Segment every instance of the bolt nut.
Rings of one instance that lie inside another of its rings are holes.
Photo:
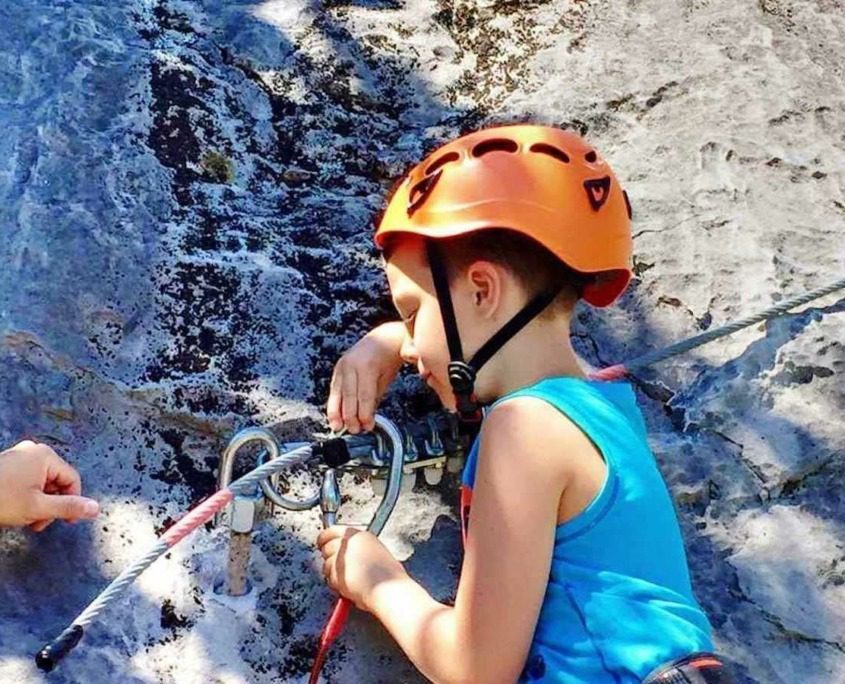
[[[443,467],[431,466],[423,469],[426,483],[432,486],[439,484],[441,482],[443,475]]]
[[[263,497],[258,497],[236,496],[231,505],[231,509],[229,513],[229,526],[232,531],[238,533],[248,533],[253,531],[260,519],[263,508]]]
[[[415,472],[409,475],[404,473],[400,485],[400,494],[407,494],[413,491],[414,486],[416,482],[417,477]]]

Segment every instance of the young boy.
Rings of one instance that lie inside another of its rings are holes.
[[[410,172],[392,196],[374,237],[384,256],[391,295],[403,322],[381,325],[363,338],[336,364],[327,411],[333,428],[372,429],[375,404],[403,362],[413,364],[446,406],[468,420],[478,420],[478,403],[491,405],[466,464],[462,513],[472,504],[471,521],[464,520],[465,554],[454,607],[436,602],[373,535],[341,526],[328,528],[318,538],[329,586],[379,618],[418,669],[433,682],[483,683],[530,681],[589,684],[641,682],[652,672],[652,681],[720,681],[708,621],[692,594],[684,550],[672,503],[646,441],[645,427],[629,383],[589,381],[580,367],[569,341],[571,315],[579,297],[596,306],[610,305],[626,288],[631,276],[630,204],[607,163],[577,135],[541,126],[510,126],[479,131],[443,146]],[[686,679],[675,678],[678,668],[654,674],[663,664],[687,657]]]

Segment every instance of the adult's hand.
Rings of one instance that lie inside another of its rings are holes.
[[[60,457],[49,446],[26,440],[0,453],[0,526],[28,526],[36,532],[42,531],[57,518],[74,522],[78,520],[95,518],[99,512],[99,504],[92,499],[81,496],[81,480],[76,470]]]

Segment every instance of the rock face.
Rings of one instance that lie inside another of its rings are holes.
[[[30,655],[55,634],[175,516],[214,489],[217,457],[236,427],[259,424],[302,438],[318,425],[332,363],[364,330],[392,315],[368,227],[395,175],[445,139],[484,124],[539,120],[585,133],[614,165],[634,204],[637,281],[613,311],[581,310],[574,333],[584,360],[596,366],[618,361],[737,318],[841,277],[845,269],[845,4],[839,0],[814,2],[510,1],[279,0],[255,2],[132,0],[125,3],[31,0],[0,7],[0,445],[29,436],[51,443],[80,469],[87,491],[101,501],[105,512],[95,524],[55,525],[42,535],[0,532],[0,681],[42,682]],[[720,649],[737,662],[740,682],[845,682],[845,441],[841,417],[845,408],[845,301],[840,293],[634,377],[654,448],[681,515],[697,595],[713,621]],[[320,580],[312,548],[319,517],[313,512],[279,514],[256,535],[250,597],[228,602],[215,599],[212,587],[223,565],[224,536],[202,531],[160,560],[88,634],[50,682],[303,682],[331,597]],[[460,557],[451,494],[446,484],[404,496],[385,535],[391,547],[438,596],[449,598]],[[357,615],[325,671],[331,682],[422,682],[376,623]],[[420,415],[430,402],[409,377],[390,395],[390,415]],[[347,481],[346,519],[363,519],[371,507],[368,486]]]

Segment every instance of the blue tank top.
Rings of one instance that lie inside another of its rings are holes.
[[[606,462],[607,476],[600,492],[580,514],[557,527],[549,579],[521,682],[545,682],[559,684],[626,684],[641,681],[650,671],[667,661],[696,652],[713,650],[710,624],[693,596],[682,538],[670,496],[647,443],[645,425],[629,382],[593,382],[571,377],[552,377],[500,398],[495,404],[523,395],[543,399],[567,416],[592,442]],[[462,509],[465,531],[478,458],[478,439],[471,449],[463,474]]]

